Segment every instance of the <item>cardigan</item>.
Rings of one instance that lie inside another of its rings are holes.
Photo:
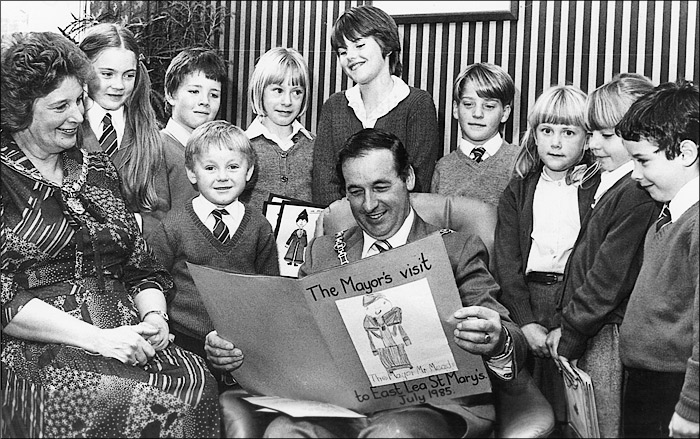
[[[270,225],[263,215],[246,206],[244,215],[238,228],[226,244],[221,243],[206,226],[199,220],[190,200],[170,211],[158,225],[149,242],[157,258],[173,276],[174,286],[168,305],[170,324],[175,330],[203,341],[207,333],[214,329],[203,302],[187,268],[186,262],[243,274],[279,275],[279,268],[275,238]],[[244,294],[255,293],[245,291],[230,294]]]
[[[310,202],[312,198],[312,173],[314,138],[310,139],[302,132],[298,131],[293,138],[294,145],[287,151],[282,150],[275,142],[261,135],[251,139],[251,144],[256,154],[256,164],[252,178],[246,186],[246,190],[240,195],[240,200],[259,212],[263,212],[263,203],[267,201],[271,193],[289,198]]]
[[[497,210],[497,220],[494,239],[494,275],[502,290],[501,301],[509,309],[515,322],[522,326],[536,321],[530,301],[530,294],[525,274],[532,243],[533,219],[533,200],[541,172],[532,172],[524,178],[514,177],[501,195]],[[578,209],[582,227],[590,213],[593,197],[600,181],[600,174],[598,173],[578,189]]]
[[[519,151],[519,146],[508,143],[504,141],[495,154],[478,163],[469,157],[459,148],[439,160],[434,171],[430,191],[436,193],[448,196],[453,195],[475,198],[497,207],[501,195],[513,176],[514,164]]]
[[[627,303],[641,266],[644,240],[646,231],[657,219],[660,209],[654,200],[632,179],[629,173],[615,183],[600,199],[582,227],[565,270],[564,288],[559,299],[558,312],[554,321],[560,320],[562,331],[558,349],[559,354],[571,360],[579,358],[585,351],[588,339],[593,337],[605,324],[621,324]]]
[[[428,92],[409,86],[410,94],[388,113],[376,121],[375,128],[391,132],[401,140],[407,150],[416,175],[416,192],[425,192],[429,190],[435,164],[441,153],[440,137],[435,106],[432,97]],[[364,128],[349,104],[344,92],[337,92],[329,97],[323,105],[318,125],[317,134],[313,157],[313,203],[327,205],[341,197],[340,187],[336,174],[337,155],[348,137]]]
[[[640,272],[630,298],[625,317],[620,328],[620,354],[624,366],[656,371],[685,373],[685,381],[675,411],[684,418],[698,423],[699,391],[698,345],[699,261],[699,210],[697,201],[676,220],[666,225],[657,232],[654,225],[647,231],[644,247],[644,258]]]

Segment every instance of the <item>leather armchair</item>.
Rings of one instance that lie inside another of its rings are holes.
[[[526,438],[547,437],[554,428],[555,422],[552,408],[535,384],[527,370],[521,370],[514,381],[494,383],[497,419],[494,433],[495,437],[512,438]],[[492,253],[496,220],[496,208],[479,200],[463,197],[456,197],[427,193],[411,193],[411,203],[417,214],[427,222],[439,227],[474,233],[482,239],[488,251]],[[331,204],[322,214],[316,222],[315,236],[334,233],[352,226],[356,224],[350,210],[349,202],[344,198]]]

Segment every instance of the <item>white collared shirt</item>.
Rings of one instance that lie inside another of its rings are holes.
[[[543,171],[537,184],[533,199],[532,240],[531,247],[525,272],[535,271],[557,273],[564,274],[564,269],[580,230],[580,219],[578,203],[578,187],[574,185],[567,185],[564,178],[555,181]]]
[[[599,185],[594,196],[594,201],[591,207],[595,207],[598,202],[607,191],[618,181],[633,170],[634,166],[634,162],[631,160],[612,171],[605,171],[601,173]]]
[[[409,87],[401,78],[392,75],[393,86],[391,91],[381,106],[374,110],[373,114],[366,114],[364,103],[361,96],[359,83],[345,91],[345,95],[348,102],[348,106],[352,108],[356,116],[361,122],[364,128],[374,128],[377,120],[381,117],[387,114],[409,95],[410,91]]]
[[[181,124],[172,118],[170,118],[164,130],[173,137],[184,146],[186,145],[188,140],[191,135],[191,131]]]
[[[485,150],[484,154],[482,156],[482,161],[489,157],[494,156],[503,144],[503,139],[498,131],[495,136],[488,140],[482,145],[476,145],[472,143],[468,140],[462,137],[460,137],[459,143],[458,147],[465,155],[469,157],[473,149],[478,146],[482,146]]]
[[[413,225],[415,216],[413,208],[411,206],[409,213],[398,231],[391,237],[387,239],[392,248],[395,248],[403,245],[407,243],[408,236]],[[363,243],[362,258],[364,258],[378,254],[380,252],[373,245],[377,240],[369,235],[363,230]]]
[[[261,135],[271,141],[275,143],[284,151],[288,151],[294,145],[293,138],[298,132],[302,132],[310,141],[312,137],[309,131],[305,129],[299,121],[295,119],[292,124],[292,132],[287,138],[281,138],[273,133],[262,123],[264,116],[258,115],[251,123],[245,133],[247,137],[251,140]]]
[[[216,221],[211,211],[219,208],[200,194],[192,200],[192,207],[197,216],[208,229],[213,232]],[[238,228],[245,212],[245,206],[238,199],[224,208],[229,214],[222,216],[222,220],[229,230],[229,238],[234,235]]]
[[[695,177],[683,186],[669,203],[669,209],[671,216],[671,222],[673,222],[679,218],[686,211],[692,206],[699,201],[700,195],[700,177]]]
[[[104,116],[109,112],[111,116],[113,126],[116,131],[118,148],[121,148],[125,127],[124,107],[123,106],[116,110],[112,111],[108,111],[92,100],[93,104],[92,107],[87,111],[87,115],[90,125],[98,140],[100,139],[104,130],[103,121]]]

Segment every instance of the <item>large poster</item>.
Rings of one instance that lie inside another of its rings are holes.
[[[187,264],[217,331],[244,352],[245,362],[233,375],[242,386],[254,394],[328,403],[363,413],[491,391],[491,386],[481,357],[467,353],[453,342],[454,312],[462,306],[441,235],[435,234],[420,240],[359,261],[319,272],[301,279],[235,274],[196,265]]]

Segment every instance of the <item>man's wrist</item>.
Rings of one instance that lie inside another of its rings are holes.
[[[490,356],[490,359],[495,360],[501,359],[505,357],[510,353],[512,342],[512,338],[509,332],[506,327],[502,325],[500,349],[496,350],[494,355]]]

